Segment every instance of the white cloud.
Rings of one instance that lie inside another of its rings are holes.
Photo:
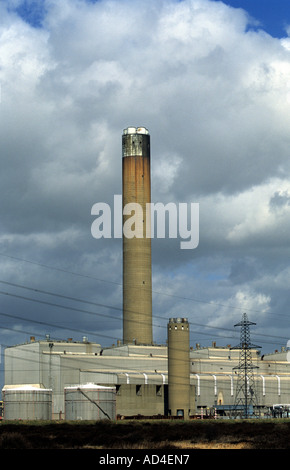
[[[228,299],[227,303],[218,311],[216,317],[212,323],[211,321],[211,326],[226,326],[229,321],[230,316],[234,326],[235,320],[238,318],[237,313],[238,309],[242,314],[244,310],[248,312],[248,319],[255,318],[254,324],[263,320],[263,317],[269,312],[270,308],[271,296],[260,293],[250,289],[246,289],[242,290],[239,289],[232,297]],[[235,322],[239,324],[239,321]]]

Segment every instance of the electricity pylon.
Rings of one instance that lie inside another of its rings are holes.
[[[261,346],[253,345],[250,340],[250,325],[255,325],[255,323],[249,321],[245,312],[242,317],[242,321],[234,326],[241,326],[240,340],[240,344],[232,349],[240,349],[239,361],[239,365],[233,368],[238,375],[237,380],[235,399],[233,410],[233,417],[249,418],[251,416],[255,415],[255,406],[257,406],[257,397],[255,389],[254,376],[253,370],[259,368],[252,364],[252,355],[251,350],[258,348]]]

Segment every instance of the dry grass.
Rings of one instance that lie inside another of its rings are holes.
[[[0,449],[17,449],[21,448],[26,449],[143,449],[147,450],[176,449],[290,449],[290,419],[288,420],[250,420],[246,421],[214,420],[195,420],[187,422],[163,420],[125,421],[112,422],[108,421],[90,422],[47,422],[43,423],[35,422],[1,422],[0,427]]]
[[[253,448],[251,444],[247,442],[232,443],[228,443],[224,442],[224,443],[219,442],[205,443],[193,443],[186,441],[182,442],[173,443],[171,444],[175,445],[176,449],[203,449],[207,450],[212,449],[251,449]]]

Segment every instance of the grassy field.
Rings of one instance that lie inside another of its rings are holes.
[[[261,449],[290,449],[290,420],[276,419],[274,420],[194,420],[189,422],[162,420],[123,421],[71,422],[64,421],[56,422],[16,422],[2,421],[0,425],[0,449],[154,449]]]

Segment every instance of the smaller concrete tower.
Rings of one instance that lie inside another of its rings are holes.
[[[189,324],[187,318],[170,318],[168,325],[168,408],[170,416],[179,416],[184,418],[182,419],[189,419],[190,411],[190,381],[189,330]]]

